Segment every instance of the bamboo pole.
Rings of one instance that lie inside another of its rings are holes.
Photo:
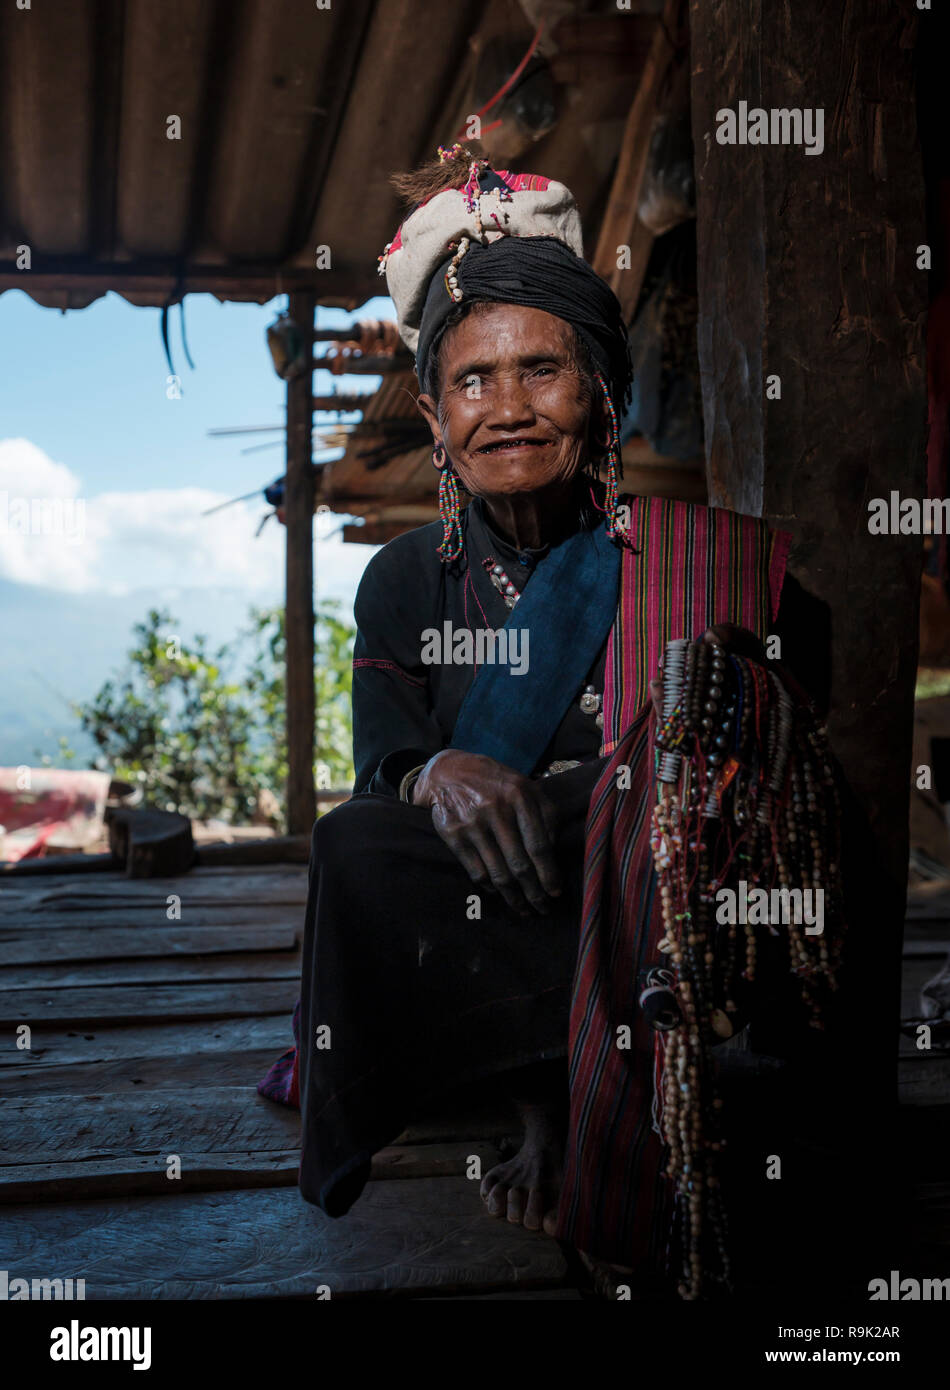
[[[288,382],[285,487],[286,550],[286,716],[288,761],[287,802],[287,834],[309,834],[315,817],[314,760],[315,704],[314,669],[313,477],[311,436],[313,420],[312,377],[308,371]],[[290,315],[306,333],[313,329],[316,300],[314,292],[303,290],[289,294]]]

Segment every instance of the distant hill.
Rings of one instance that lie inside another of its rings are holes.
[[[183,590],[170,597],[146,588],[121,597],[68,594],[0,580],[0,765],[36,764],[41,753],[56,755],[59,736],[67,736],[84,766],[92,752],[92,742],[82,736],[70,708],[71,702],[89,699],[109,675],[124,666],[133,626],[153,607],[169,610],[179,621],[184,641],[202,631],[214,646],[234,638],[247,624],[251,601],[245,592],[206,589]]]

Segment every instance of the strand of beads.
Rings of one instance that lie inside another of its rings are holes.
[[[678,709],[685,678],[687,651],[691,650],[691,644],[685,639],[679,639],[669,643],[664,657],[663,678],[662,718],[665,726],[670,724]],[[675,746],[660,754],[657,776],[664,784],[677,782],[682,759]],[[674,731],[670,727],[670,738]]]
[[[663,930],[658,948],[664,959],[670,1004],[657,1031],[655,1118],[667,1150],[665,1171],[673,1184],[678,1215],[681,1297],[694,1300],[711,1286],[729,1286],[730,1273],[726,1217],[717,1166],[725,1144],[713,1046],[733,1033],[739,993],[755,990],[758,949],[784,952],[788,970],[798,978],[811,1023],[821,1027],[823,1007],[835,983],[844,924],[840,903],[839,798],[825,736],[806,701],[793,697],[775,672],[710,643],[671,642],[664,657],[662,710],[655,733],[657,789],[651,837]],[[765,917],[717,922],[713,906],[722,887],[736,889],[741,880],[769,891]],[[825,895],[825,932],[808,933],[802,909],[805,889]],[[782,908],[777,919],[772,911],[777,887]]]
[[[717,1250],[715,1277],[728,1285],[729,1264],[725,1241],[726,1224],[716,1168],[718,1156],[725,1144],[720,1131],[721,1104],[709,1056],[703,1046],[703,1017],[707,1011],[712,960],[709,948],[709,921],[701,903],[694,915],[681,891],[682,875],[671,872],[682,860],[676,797],[669,786],[661,784],[654,820],[654,850],[660,884],[664,934],[659,946],[671,963],[680,1021],[658,1036],[662,1048],[660,1134],[668,1148],[665,1172],[673,1182],[679,1214],[682,1279],[678,1286],[681,1297],[688,1300],[699,1298],[704,1283],[704,1244],[712,1240]]]
[[[454,254],[447,267],[444,278],[444,283],[449,296],[455,302],[460,302],[463,296],[458,283],[458,272],[459,264],[471,244],[469,238],[462,236],[460,240]]]

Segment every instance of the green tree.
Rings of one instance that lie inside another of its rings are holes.
[[[74,707],[82,728],[93,738],[99,750],[93,765],[143,787],[148,802],[201,819],[220,817],[236,824],[247,823],[255,813],[262,792],[275,796],[282,819],[287,766],[285,715],[285,636],[283,608],[252,609],[248,629],[212,653],[202,635],[187,645],[176,636],[176,622],[168,612],[153,610],[133,629],[135,642],[123,673],[106,680],[92,700]],[[354,629],[341,618],[338,602],[326,600],[319,605],[316,628],[317,654],[315,689],[318,710],[316,778],[319,786],[338,787],[352,783],[351,664]]]

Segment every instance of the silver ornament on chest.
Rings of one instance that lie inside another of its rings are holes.
[[[501,565],[495,563],[489,570],[489,576],[493,585],[501,595],[507,608],[510,610],[514,608],[520,597],[519,591],[515,587]]]
[[[593,685],[588,685],[582,693],[579,700],[579,707],[582,713],[589,715],[599,715],[601,709],[602,699],[601,695],[596,692]]]

